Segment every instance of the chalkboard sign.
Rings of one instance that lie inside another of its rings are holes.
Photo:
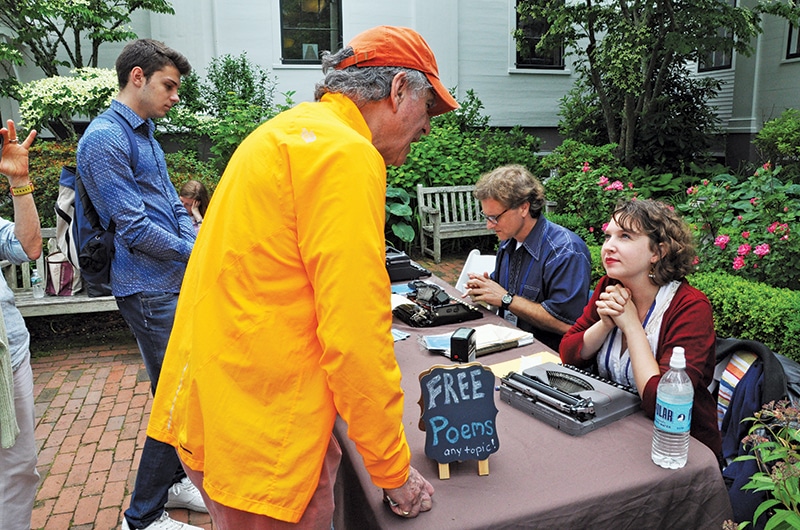
[[[494,389],[495,377],[489,368],[479,363],[456,365],[437,365],[420,374],[422,415],[420,427],[426,431],[425,453],[430,458],[441,464],[467,460],[484,460],[499,449],[496,422],[497,409],[494,400]]]

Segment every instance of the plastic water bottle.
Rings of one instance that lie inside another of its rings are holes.
[[[672,469],[682,468],[687,462],[694,390],[691,381],[685,371],[686,362],[684,348],[675,346],[670,362],[670,369],[661,379],[658,385],[651,457],[653,462],[662,467]]]
[[[43,298],[45,294],[45,289],[42,277],[38,273],[38,269],[32,269],[30,280],[33,296],[35,298]]]

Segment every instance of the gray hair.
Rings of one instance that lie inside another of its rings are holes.
[[[322,70],[326,77],[315,86],[315,100],[319,101],[324,93],[340,93],[357,102],[378,101],[390,96],[392,80],[398,73],[405,72],[411,93],[411,97],[416,99],[422,92],[434,89],[423,72],[409,68],[386,66],[373,66],[359,67],[355,65],[339,70],[334,67],[346,58],[355,55],[352,47],[347,47],[334,54],[326,51],[322,53]]]

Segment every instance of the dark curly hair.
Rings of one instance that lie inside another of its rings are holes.
[[[650,240],[650,248],[662,256],[653,266],[651,281],[657,285],[664,285],[674,280],[682,280],[693,271],[696,257],[692,233],[681,217],[669,206],[661,202],[649,199],[633,199],[619,203],[611,217],[620,227],[628,231],[645,234]]]

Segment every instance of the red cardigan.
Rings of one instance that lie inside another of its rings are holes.
[[[655,358],[659,365],[661,375],[653,376],[642,391],[642,407],[648,417],[654,418],[657,386],[662,375],[668,370],[673,347],[680,346],[685,348],[687,374],[693,382],[695,391],[692,418],[691,434],[714,451],[717,456],[721,455],[721,437],[717,426],[716,403],[708,389],[713,377],[715,362],[715,335],[712,310],[709,300],[702,292],[692,287],[684,279],[663,317]],[[580,357],[585,331],[596,322],[600,320],[595,303],[608,285],[619,283],[604,275],[599,281],[589,302],[580,317],[564,336],[560,345],[560,356],[563,363],[585,368],[594,366],[595,358],[584,360]]]

